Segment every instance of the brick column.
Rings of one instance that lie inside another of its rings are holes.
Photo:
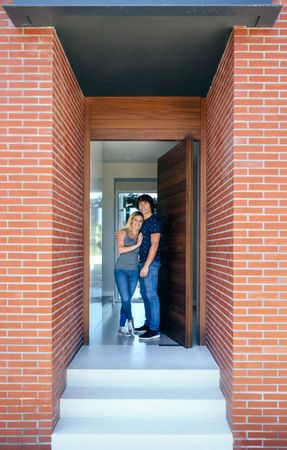
[[[230,41],[207,99],[207,172],[206,176],[207,182],[207,258],[206,291],[207,327],[206,334],[207,344],[212,351],[221,367],[221,386],[227,400],[228,414],[228,419],[232,421],[232,379],[233,357],[233,281],[232,277],[233,269],[233,223],[234,219],[233,212],[233,112],[234,108],[233,101],[234,90],[233,81],[233,66],[234,62],[233,47],[233,36]]]
[[[58,418],[59,397],[65,385],[65,368],[82,342],[83,226],[83,137],[84,119],[83,96],[53,29],[15,29],[1,10],[0,15],[0,93],[0,128],[1,237],[0,264],[1,331],[1,381],[5,388],[1,395],[1,423],[0,448],[15,449],[50,449],[51,430]]]
[[[208,344],[222,369],[222,385],[228,400],[229,419],[234,432],[234,449],[287,449],[286,421],[287,409],[286,396],[287,342],[286,336],[287,322],[287,217],[286,213],[287,199],[287,75],[287,12],[284,8],[275,26],[269,29],[236,28],[230,41],[208,96],[208,165],[210,173],[208,180],[208,256]],[[217,198],[214,188],[217,179],[225,178],[222,190],[222,200],[214,203]],[[231,192],[233,205],[226,209],[225,192]],[[215,126],[218,114],[226,124],[220,128]],[[227,98],[226,87],[233,83],[233,94]],[[230,225],[223,235],[221,229],[226,226],[226,219]],[[227,277],[226,268],[229,262],[230,272]],[[226,344],[222,330],[226,332]],[[233,150],[230,159],[230,146]],[[220,222],[216,219],[220,214]]]

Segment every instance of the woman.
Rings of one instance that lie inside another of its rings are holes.
[[[132,336],[134,332],[134,328],[131,307],[131,300],[136,288],[138,282],[139,274],[138,252],[143,238],[140,230],[144,220],[143,214],[137,211],[131,214],[125,227],[118,233],[117,242],[117,248],[119,255],[115,267],[115,280],[121,299],[122,304],[121,308],[119,334],[126,336]]]

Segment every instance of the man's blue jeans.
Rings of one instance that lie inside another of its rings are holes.
[[[126,320],[132,320],[131,304],[131,300],[136,288],[138,282],[139,276],[139,270],[131,270],[115,269],[114,271],[116,284],[121,298],[121,303],[122,303],[120,315],[120,326],[124,327],[126,323]]]
[[[153,261],[150,266],[147,277],[140,277],[140,289],[141,295],[143,299],[145,310],[145,323],[151,330],[155,331],[159,331],[160,319],[160,304],[157,289],[158,291],[158,273],[160,266],[160,262]],[[144,265],[142,262],[140,265],[140,270]]]

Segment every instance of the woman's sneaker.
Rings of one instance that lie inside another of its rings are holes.
[[[129,320],[128,323],[127,328],[128,326],[128,331],[131,336],[133,336],[135,331],[133,319],[131,320]]]
[[[129,332],[127,328],[125,327],[120,327],[118,333],[119,335],[124,336],[132,336]]]
[[[149,329],[149,327],[145,324],[142,326],[134,329],[134,332],[137,334],[141,334],[146,333]]]

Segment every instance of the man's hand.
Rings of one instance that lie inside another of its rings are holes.
[[[154,233],[152,234],[151,235],[151,244],[148,255],[147,259],[143,267],[140,272],[140,276],[143,277],[143,278],[148,276],[149,268],[153,261],[156,255],[159,244],[160,238],[160,233]]]
[[[147,277],[149,270],[149,266],[145,266],[145,264],[142,269],[140,271],[140,277],[144,278]]]

